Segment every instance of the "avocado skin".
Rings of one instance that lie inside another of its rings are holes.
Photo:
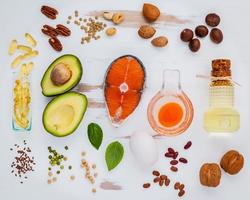
[[[72,91],[70,91],[58,96],[59,97],[56,97],[49,102],[46,106],[43,112],[43,115],[42,120],[44,129],[50,134],[56,137],[60,138],[65,137],[72,134],[77,129],[81,122],[84,116],[88,106],[88,100],[86,96],[87,95],[82,94]],[[49,130],[47,128],[45,124],[45,114],[46,108],[56,100],[56,98],[61,98],[62,95],[69,95],[71,94],[75,94],[80,95],[85,99],[86,105],[83,111],[83,113],[80,119],[79,118],[79,122],[76,124],[74,129],[66,135],[59,135],[55,134]]]
[[[40,85],[42,89],[42,94],[47,97],[53,97],[59,95],[64,94],[69,91],[73,88],[80,82],[82,75],[83,71],[81,62],[79,58],[72,54],[65,54],[55,59],[49,66],[46,70],[40,83]],[[71,56],[77,59],[78,64],[79,62],[80,72],[75,82],[70,88],[66,90],[56,94],[50,95],[45,94],[43,90],[42,84],[48,71],[53,64],[58,60],[64,57],[66,57],[67,56]]]

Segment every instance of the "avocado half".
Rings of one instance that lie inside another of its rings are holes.
[[[70,54],[66,54],[62,56],[53,61],[47,69],[43,76],[42,80],[41,81],[41,86],[43,95],[48,96],[56,96],[54,95],[62,94],[70,90],[74,87],[80,82],[82,75],[82,65],[80,61],[76,56]],[[67,65],[71,73],[71,77],[70,78],[65,84],[61,85],[56,85],[52,82],[51,78],[51,74],[54,68],[61,63]]]
[[[57,137],[64,137],[71,134],[72,133],[76,130],[82,120],[88,105],[87,97],[85,95],[77,93],[78,92],[68,92],[66,93],[61,95],[55,98],[50,102],[47,105],[43,113],[43,124],[46,131],[53,135]]]

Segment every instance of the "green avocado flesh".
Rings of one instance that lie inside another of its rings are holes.
[[[75,56],[70,54],[66,54],[58,58],[49,66],[44,75],[41,81],[42,93],[46,96],[54,96],[60,94],[62,94],[70,90],[75,86],[78,84],[81,79],[82,75],[82,66],[80,60]],[[71,77],[70,78],[67,82],[62,85],[56,85],[52,82],[51,78],[51,74],[55,66],[56,66],[61,63],[67,65],[71,73]]]
[[[85,95],[74,92],[68,92],[66,93],[61,95],[55,98],[50,102],[47,105],[43,113],[43,124],[45,129],[51,134],[57,137],[63,137],[68,135],[74,132],[77,128],[82,120],[83,117],[87,108],[88,101]]]

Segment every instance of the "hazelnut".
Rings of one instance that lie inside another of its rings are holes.
[[[200,48],[200,40],[196,38],[192,39],[189,43],[189,47],[192,52],[197,52]]]
[[[211,13],[207,15],[205,19],[205,20],[207,24],[208,25],[212,27],[214,27],[218,26],[220,22],[220,18],[217,14],[213,13]]]
[[[208,32],[208,28],[207,27],[203,25],[200,25],[195,28],[195,32],[196,36],[201,37],[202,38],[207,36],[209,31]]]
[[[221,160],[220,165],[223,170],[228,173],[232,175],[236,174],[243,168],[244,162],[244,158],[238,151],[234,150],[230,150],[225,154],[224,155]]]
[[[138,31],[138,35],[143,38],[146,39],[153,37],[153,36],[156,32],[156,31],[152,26],[148,25],[142,25]]]
[[[221,43],[223,40],[223,34],[221,30],[217,28],[213,28],[210,33],[210,37],[213,42],[217,44]]]
[[[68,65],[63,63],[60,63],[56,64],[51,73],[51,77],[50,75],[51,81],[52,81],[54,85],[60,86],[64,84],[70,80],[71,76],[72,75],[70,70],[68,66],[66,66]]]
[[[194,35],[192,30],[187,28],[185,29],[181,32],[180,37],[182,41],[187,42],[191,41],[193,39],[193,35]]]
[[[204,163],[200,169],[200,183],[205,186],[212,187],[217,187],[220,183],[221,175],[221,171],[219,165],[215,163]]]
[[[149,22],[153,22],[157,20],[160,15],[160,11],[155,5],[147,3],[144,3],[142,13],[143,11],[143,15]]]

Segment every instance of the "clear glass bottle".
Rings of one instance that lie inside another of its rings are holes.
[[[21,72],[13,72],[13,101],[12,122],[12,127],[14,131],[30,131],[32,126],[31,104],[31,97],[30,80],[30,76],[23,76]]]
[[[211,76],[211,82],[209,86],[209,109],[205,112],[204,117],[204,129],[209,132],[233,132],[237,131],[240,127],[240,116],[238,112],[234,107],[234,84],[231,79],[231,69],[230,71],[231,64],[230,60],[221,59],[217,59],[212,62],[213,68]]]
[[[148,106],[147,115],[148,113],[148,119],[151,126],[157,133],[168,136],[175,136],[180,134],[184,132],[190,125],[192,121],[193,117],[193,106],[190,100],[187,96],[182,90],[180,80],[180,74],[179,70],[166,69],[163,73],[163,82],[161,90],[153,97]],[[159,117],[162,110],[167,105],[176,105],[171,109],[167,110],[165,117],[166,121],[168,119],[172,120],[176,117],[175,112],[181,111],[181,115],[179,115],[180,118],[170,125],[162,123],[160,117]]]

